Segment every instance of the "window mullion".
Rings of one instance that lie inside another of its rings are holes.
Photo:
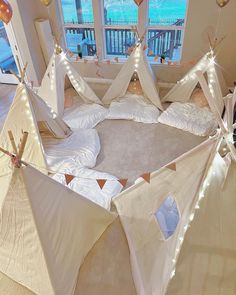
[[[97,52],[99,58],[104,59],[105,54],[104,53],[104,44],[103,21],[103,16],[102,9],[103,1],[93,0],[92,0],[93,6],[94,23],[95,35],[96,44]]]
[[[141,37],[145,32],[147,27],[148,19],[148,0],[144,0],[139,7],[138,14],[138,31]],[[147,41],[147,33],[144,40]]]

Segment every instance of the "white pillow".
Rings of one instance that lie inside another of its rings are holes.
[[[105,119],[108,113],[108,109],[107,109],[102,106],[98,104],[92,103],[94,104],[82,104],[82,105],[78,103],[77,105],[74,105],[74,107],[65,111],[64,114],[63,118],[66,123],[72,128],[89,129],[93,128],[99,123]]]
[[[141,96],[133,94],[127,94],[127,95],[123,97],[117,101],[113,101],[110,106],[109,111],[109,113],[106,119],[121,119],[132,120],[137,122],[148,123],[157,123],[158,121],[158,117],[160,114],[159,110],[153,105],[146,102],[143,96]]]
[[[159,116],[158,121],[161,123],[184,130],[196,135],[201,136],[205,136],[213,134],[216,130],[218,125],[216,119],[213,114],[208,107],[201,108],[194,103],[184,103],[174,102]]]

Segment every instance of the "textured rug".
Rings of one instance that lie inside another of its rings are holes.
[[[144,124],[131,121],[121,120],[105,120],[96,127],[99,134],[101,145],[101,151],[97,160],[96,170],[107,172],[112,174],[120,178],[128,178],[129,180],[128,185],[132,184],[139,176],[147,172],[152,172],[160,168],[196,146],[206,139],[205,138],[196,136],[178,129],[161,124]]]

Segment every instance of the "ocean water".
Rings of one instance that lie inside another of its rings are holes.
[[[187,0],[149,0],[149,21],[151,25],[170,25],[176,22],[177,19],[184,19],[186,12]],[[138,9],[136,5],[133,0],[104,0],[104,6],[106,9],[105,13],[107,17],[106,18],[111,21],[111,24],[133,24],[137,23],[138,15]],[[72,22],[78,23],[75,0],[61,0],[62,4],[64,19],[65,23]],[[83,23],[93,23],[92,0],[81,0],[81,10],[83,21]]]

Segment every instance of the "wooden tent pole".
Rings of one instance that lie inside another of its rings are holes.
[[[23,154],[27,140],[28,136],[28,132],[23,132],[23,137],[21,139],[20,144],[19,151],[17,155],[18,158],[21,162],[21,158]]]
[[[16,59],[17,65],[19,69],[20,73],[20,74],[21,79],[23,74],[22,73],[22,69],[19,59],[18,55],[16,55]],[[22,83],[22,80],[21,81]]]
[[[17,149],[14,138],[13,134],[11,130],[9,130],[8,133],[9,139],[10,139],[13,151],[13,152],[16,156],[17,153]]]
[[[28,136],[28,132],[23,132],[23,135],[20,141],[19,151],[17,153],[17,150],[15,142],[13,135],[11,131],[8,131],[8,133],[15,155],[6,150],[1,147],[0,148],[0,152],[1,152],[9,156],[10,157],[13,164],[16,168],[20,168],[22,163],[21,159],[24,151]],[[25,165],[27,165],[26,163]]]
[[[4,149],[0,147],[0,152],[1,152],[11,157],[13,156],[11,153]]]

